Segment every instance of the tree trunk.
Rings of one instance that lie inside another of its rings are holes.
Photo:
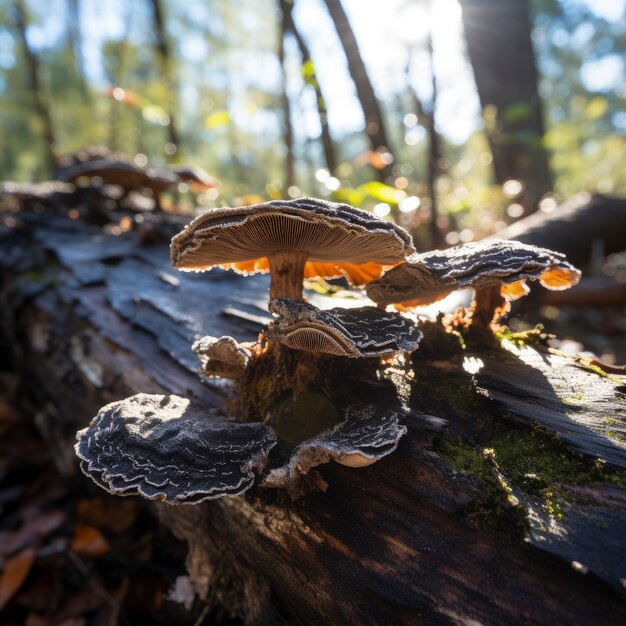
[[[156,40],[156,47],[161,62],[160,64],[164,80],[168,87],[170,93],[175,94],[175,82],[172,75],[172,62],[171,53],[167,37],[165,25],[165,20],[161,0],[150,0],[154,19],[154,32]],[[172,154],[177,153],[180,149],[180,142],[178,134],[174,111],[174,105],[168,110],[169,122],[167,130],[169,142],[177,149]]]
[[[43,136],[45,144],[44,151],[47,156],[49,172],[51,176],[55,169],[55,135],[50,111],[44,94],[40,76],[40,67],[38,58],[31,49],[26,35],[27,19],[23,0],[14,0],[14,11],[16,28],[21,41],[26,61],[27,77],[35,108],[43,126]]]
[[[280,0],[283,14],[287,22],[286,27],[294,36],[298,45],[302,59],[302,64],[304,71],[304,79],[307,84],[313,86],[316,96],[316,105],[320,122],[321,130],[321,138],[324,155],[327,168],[332,177],[335,175],[337,164],[335,149],[329,128],[327,107],[316,74],[309,49],[296,26],[293,17],[293,3],[286,0]]]
[[[290,23],[287,6],[283,0],[279,0],[281,15],[281,22],[279,38],[278,56],[282,74],[283,84],[281,96],[283,112],[283,137],[286,150],[285,161],[285,183],[284,185],[287,190],[295,184],[294,140],[293,133],[293,126],[291,120],[291,110],[289,98],[287,90],[287,77],[285,63],[285,40],[290,29]]]
[[[486,131],[493,157],[496,182],[501,185],[510,179],[519,180],[526,186],[522,199],[528,213],[534,211],[541,196],[553,189],[547,154],[543,144],[544,128],[541,104],[537,89],[538,79],[531,38],[531,26],[528,0],[461,0],[462,13],[469,54],[484,115]]]
[[[77,81],[84,99],[86,103],[90,104],[91,100],[89,91],[85,77],[84,64],[84,59],[82,51],[82,37],[80,19],[81,12],[80,7],[80,0],[69,0],[68,5],[68,28],[69,42],[74,63]]]
[[[353,31],[340,0],[324,0],[336,29],[347,59],[349,71],[356,88],[357,95],[364,114],[367,134],[373,151],[381,150],[393,154],[386,132],[383,115],[368,75]],[[391,173],[391,163],[378,170],[380,178],[384,181]]]
[[[426,338],[412,360],[415,378],[411,383],[397,367],[385,374],[397,380],[412,411],[405,416],[408,431],[393,454],[367,468],[353,469],[333,464],[321,465],[295,500],[282,490],[256,487],[246,494],[192,506],[154,505],[160,519],[189,544],[187,566],[197,591],[210,604],[220,604],[249,624],[510,624],[514,623],[623,624],[626,616],[622,581],[626,578],[624,518],[626,511],[626,450],[618,441],[625,431],[626,407],[615,383],[585,368],[584,363],[537,348],[504,349],[498,346],[452,355],[433,327],[424,327]],[[254,339],[266,316],[267,277],[245,277],[215,270],[203,275],[174,272],[169,265],[167,245],[140,246],[135,232],[115,236],[66,217],[21,211],[10,213],[0,227],[0,330],[5,359],[22,378],[22,397],[49,408],[45,431],[62,451],[68,469],[78,469],[71,447],[76,429],[84,427],[103,404],[138,392],[179,394],[214,409],[221,407],[230,390],[221,380],[200,381],[190,343],[199,334],[232,335],[241,340]]]

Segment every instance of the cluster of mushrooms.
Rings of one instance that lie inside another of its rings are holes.
[[[581,274],[559,253],[510,241],[490,240],[417,255],[408,231],[349,205],[305,198],[288,201],[274,201],[245,207],[212,209],[193,220],[171,243],[172,266],[184,271],[204,271],[216,266],[247,274],[269,272],[271,276],[269,309],[274,317],[255,343],[239,343],[232,337],[203,337],[194,343],[203,376],[234,379],[236,392],[225,416],[210,415],[182,397],[141,394],[104,406],[88,427],[79,431],[76,449],[83,471],[108,492],[121,495],[137,494],[172,504],[195,503],[223,496],[241,494],[256,483],[266,487],[292,487],[313,467],[331,460],[353,468],[368,465],[394,451],[405,432],[406,409],[401,404],[367,397],[379,393],[382,369],[399,356],[417,350],[423,335],[418,323],[405,310],[430,304],[459,289],[474,288],[476,296],[471,308],[455,318],[465,331],[489,333],[512,300],[527,293],[526,280],[537,280],[548,289],[564,289],[578,282]],[[342,277],[354,285],[365,285],[366,294],[377,306],[320,310],[303,299],[303,279]]]

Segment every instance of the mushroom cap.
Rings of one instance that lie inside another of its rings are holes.
[[[406,255],[414,252],[411,237],[404,229],[364,211],[345,204],[334,203],[312,198],[302,198],[288,201],[275,201],[235,208],[222,208],[210,210],[196,218],[180,233],[172,239],[171,258],[173,266],[182,270],[205,270],[218,266],[245,274],[269,271],[268,254],[281,251],[305,252],[309,257],[304,270],[304,278],[346,276],[353,284],[363,284],[379,276],[385,268],[403,261]]]
[[[59,179],[65,182],[74,182],[83,177],[91,178],[98,177],[106,184],[118,185],[125,188],[134,189],[145,187],[158,191],[163,191],[177,184],[180,180],[177,174],[166,169],[144,168],[122,159],[103,158],[85,161],[69,167],[59,173]]]
[[[199,189],[205,190],[215,188],[219,186],[218,181],[201,168],[197,166],[177,165],[167,167],[169,170],[176,174],[181,182],[189,183]]]
[[[270,471],[263,484],[267,486],[284,486],[316,466],[333,460],[349,467],[361,467],[372,464],[395,450],[401,437],[407,432],[407,428],[399,423],[404,414],[400,411],[373,405],[350,405],[346,410],[342,421],[333,428],[303,442],[294,449],[287,464]]]
[[[149,499],[158,499],[170,504],[195,503],[224,496],[241,494],[253,485],[256,472],[264,468],[269,450],[277,443],[273,429],[262,423],[234,423],[223,417],[207,416],[206,411],[177,396],[139,394],[104,406],[88,427],[77,433],[76,453],[81,460],[81,470],[109,493],[120,495],[140,495]]]
[[[278,317],[268,325],[266,332],[268,337],[293,349],[356,358],[389,356],[402,352],[410,352],[418,348],[422,334],[413,321],[398,313],[386,312],[372,306],[347,309],[341,308],[323,310],[303,301],[285,297],[271,300],[268,309]]]
[[[192,349],[198,356],[201,362],[203,375],[210,377],[239,378],[244,372],[252,353],[243,345],[238,343],[233,337],[225,336],[218,338],[210,336],[203,336],[192,345]]]
[[[565,256],[561,253],[513,241],[490,239],[442,250],[436,250],[422,254],[414,254],[408,258],[406,263],[392,268],[380,278],[368,284],[366,290],[370,299],[381,305],[403,303],[406,307],[427,305],[441,299],[453,291],[466,288],[480,289],[501,284],[501,294],[510,301],[527,294],[526,279],[538,280],[545,287],[552,290],[566,289],[578,283],[581,275],[580,271],[568,262]]]

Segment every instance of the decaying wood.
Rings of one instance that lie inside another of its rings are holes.
[[[626,566],[625,410],[624,386],[542,348],[505,349],[493,346],[456,352],[425,329],[425,339],[411,367],[397,364],[385,373],[413,410],[397,451],[374,465],[356,470],[329,463],[310,475],[300,496],[273,488],[254,488],[245,495],[184,507],[157,506],[159,518],[190,545],[187,566],[199,594],[252,624],[399,624],[624,623]],[[0,229],[1,310],[0,329],[6,359],[21,376],[22,397],[46,409],[47,428],[68,451],[78,428],[83,428],[103,404],[140,392],[177,394],[216,410],[233,389],[222,379],[201,381],[191,344],[201,335],[231,335],[240,341],[253,339],[267,316],[268,276],[245,277],[217,270],[201,275],[178,273],[169,266],[167,245],[139,246],[136,233],[106,235],[99,229],[60,216],[13,212]],[[535,466],[543,457],[551,466]]]
[[[511,239],[564,253],[572,264],[582,267],[591,261],[601,260],[606,255],[624,250],[626,246],[624,235],[626,231],[626,199],[598,194],[591,195],[586,192],[581,192],[561,204],[549,213],[537,212],[516,222],[497,234],[498,238]]]

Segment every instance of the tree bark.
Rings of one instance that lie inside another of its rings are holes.
[[[318,467],[295,500],[284,491],[258,487],[241,496],[184,507],[154,506],[161,520],[189,544],[187,566],[198,594],[251,624],[410,624],[513,623],[624,624],[626,613],[621,580],[626,576],[624,518],[626,511],[626,449],[612,438],[625,431],[626,407],[612,382],[571,359],[528,346],[517,352],[471,348],[457,357],[448,355],[434,334],[424,328],[426,339],[413,357],[414,383],[401,375],[399,381],[411,410],[405,419],[408,430],[397,451],[372,466],[355,470],[333,464]],[[267,277],[244,277],[215,270],[204,275],[178,273],[170,268],[167,245],[140,246],[135,232],[115,236],[63,216],[22,211],[5,214],[0,227],[0,330],[5,362],[21,374],[23,398],[47,408],[46,433],[53,433],[69,470],[78,468],[71,449],[75,431],[85,426],[103,404],[140,392],[178,394],[220,411],[231,390],[219,380],[200,381],[190,344],[198,334],[231,335],[240,340],[254,339],[266,319]],[[387,402],[378,387],[361,391],[376,402]],[[463,366],[463,355],[480,368],[470,375]]]
[[[366,131],[373,151],[381,150],[393,154],[386,130],[383,115],[367,72],[353,31],[340,0],[324,0],[336,29],[347,59],[349,71],[356,88],[357,96],[361,105],[365,119]],[[391,173],[391,163],[378,170],[380,179],[384,181]]]
[[[16,28],[21,41],[26,62],[27,76],[35,108],[43,126],[43,137],[45,144],[44,151],[47,157],[49,172],[51,176],[55,169],[55,134],[51,115],[41,82],[41,73],[39,61],[36,55],[30,47],[26,33],[27,25],[27,18],[23,0],[14,0],[14,11]]]
[[[531,38],[531,26],[528,0],[461,0],[462,13],[469,54],[484,115],[487,136],[492,152],[496,182],[501,185],[511,179],[522,181],[526,188],[522,199],[528,213],[534,211],[542,195],[552,190],[552,182],[546,149],[543,144],[544,126],[540,99],[537,88],[538,79]]]

